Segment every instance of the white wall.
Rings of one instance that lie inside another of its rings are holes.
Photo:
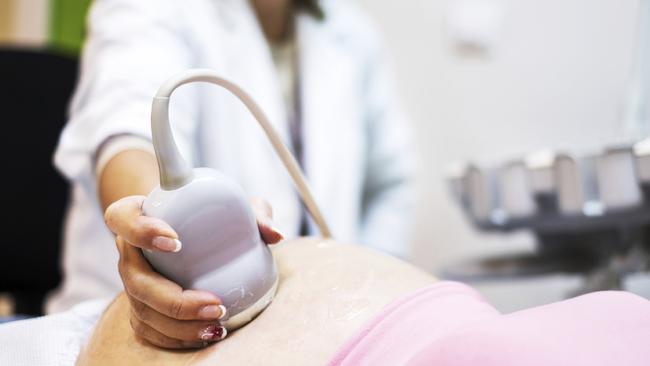
[[[482,58],[465,58],[455,53],[449,41],[445,24],[449,5],[455,0],[360,0],[382,30],[393,64],[403,102],[413,121],[422,159],[423,194],[414,261],[425,268],[436,271],[460,258],[518,249],[532,250],[532,239],[524,233],[504,237],[482,235],[472,230],[448,195],[443,177],[449,162],[461,159],[470,159],[489,164],[547,147],[583,152],[593,150],[604,144],[619,142],[623,140],[622,107],[634,55],[639,0],[493,0],[504,9],[500,33],[492,53]],[[548,292],[530,303],[553,300]]]

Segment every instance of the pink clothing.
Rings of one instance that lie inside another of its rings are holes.
[[[534,366],[539,365],[607,365],[650,366],[650,301],[626,292],[599,292],[556,303],[525,310],[502,316],[474,290],[463,284],[452,282],[442,282],[418,291],[389,305],[344,345],[330,362],[330,366],[385,365],[503,366],[514,365]]]

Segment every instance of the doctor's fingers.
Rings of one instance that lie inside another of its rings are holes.
[[[121,237],[117,237],[116,242],[120,255],[118,267],[127,296],[136,300],[171,318],[185,320],[218,320],[221,316],[223,308],[220,299],[215,295],[207,291],[191,290],[184,290],[177,284],[165,278],[151,267],[142,254],[141,250],[130,245]]]
[[[204,341],[198,341],[190,342],[172,338],[165,335],[157,331],[138,319],[133,313],[130,313],[129,318],[130,324],[136,336],[141,339],[156,346],[169,349],[180,349],[201,348],[206,345]]]
[[[131,312],[137,319],[165,336],[187,342],[201,342],[205,341],[212,342],[222,340],[227,334],[226,329],[217,321],[180,320],[171,318],[156,311],[144,304],[130,297],[131,308]]]
[[[130,244],[140,248],[161,251],[176,252],[181,249],[181,244],[175,231],[166,223],[160,219],[144,216],[141,208],[145,198],[144,196],[129,196],[116,201],[107,208],[104,215],[105,221],[110,230],[115,234],[122,237]]]
[[[276,226],[272,219],[273,213],[271,205],[265,200],[255,197],[250,200],[251,202],[252,210],[256,219],[259,230],[262,238],[266,244],[274,244],[284,239],[283,235]]]

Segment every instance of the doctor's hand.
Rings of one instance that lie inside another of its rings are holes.
[[[222,339],[226,336],[226,329],[220,325],[219,320],[224,317],[227,310],[216,295],[206,291],[184,289],[155,271],[143,256],[140,249],[168,252],[174,252],[182,249],[177,233],[162,220],[145,216],[141,210],[145,196],[131,196],[120,199],[109,206],[105,212],[105,222],[116,237],[116,243],[120,256],[118,267],[131,308],[130,317],[131,326],[138,337],[163,348],[197,348]],[[282,234],[273,226],[271,206],[263,200],[255,199],[251,202],[262,239],[268,244],[274,244],[283,239]]]

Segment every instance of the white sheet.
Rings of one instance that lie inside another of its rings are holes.
[[[79,352],[105,308],[111,302],[110,298],[101,299],[84,302],[63,313],[36,318],[12,322],[0,325],[0,365],[29,366],[35,365],[54,366],[61,366],[74,365]]]

